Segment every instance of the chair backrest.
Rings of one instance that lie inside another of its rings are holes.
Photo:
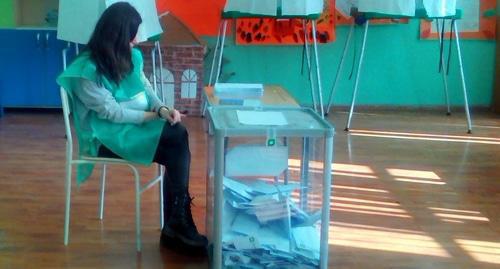
[[[64,122],[65,128],[65,132],[67,140],[67,148],[72,150],[73,146],[73,142],[70,123],[69,117],[71,112],[70,109],[69,98],[67,93],[64,88],[60,88],[61,101],[62,105]]]

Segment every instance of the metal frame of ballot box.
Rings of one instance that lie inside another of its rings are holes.
[[[269,16],[235,12],[229,11],[231,12],[222,12],[221,21],[218,29],[218,33],[216,45],[214,49],[214,55],[212,61],[208,86],[213,86],[213,83],[218,83],[221,72],[222,61],[228,20],[243,18],[262,18],[266,17],[271,18],[275,18],[302,19],[303,23],[306,60],[308,67],[311,92],[314,110],[324,117],[324,108],[320,70],[316,31],[316,20],[321,16],[318,14],[305,16]],[[311,55],[309,47],[307,25],[308,21],[311,21],[312,25],[313,51],[315,52]],[[315,63],[315,74],[313,76],[312,65],[313,56]],[[315,82],[318,85],[316,90]],[[205,105],[203,109],[207,109]]]
[[[207,206],[206,227],[209,229],[211,268],[223,269],[223,247],[222,232],[224,197],[223,184],[228,162],[226,158],[228,138],[249,138],[298,138],[303,140],[302,157],[299,174],[300,180],[300,186],[309,186],[309,157],[315,141],[324,142],[324,156],[319,155],[323,162],[322,179],[319,179],[322,185],[321,194],[321,225],[319,255],[319,268],[324,269],[328,268],[328,233],[330,218],[330,201],[332,177],[331,172],[333,156],[333,143],[334,127],[310,108],[288,107],[266,107],[258,108],[235,106],[213,106],[208,108],[208,119],[211,126],[209,134],[213,140],[207,144],[208,160],[211,160],[213,165],[207,163]],[[237,111],[280,112],[286,119],[287,125],[246,125],[238,121]],[[308,201],[307,193],[300,190],[300,204]],[[288,184],[286,179],[283,184]],[[213,214],[208,213],[211,209]]]
[[[358,12],[354,7],[351,11],[352,16],[365,19],[361,51],[357,70],[358,70],[356,77],[348,119],[346,125],[345,131],[349,131],[351,124],[354,108],[359,87],[359,83],[364,60],[367,40],[368,30],[370,19],[379,19],[388,18],[392,19],[407,18],[415,18],[432,20],[436,20],[436,25],[441,47],[445,44],[442,38],[442,31],[444,31],[444,27],[440,30],[439,21],[441,18],[443,26],[446,20],[451,20],[452,29],[453,29],[460,71],[461,84],[464,97],[464,105],[467,123],[467,132],[472,133],[472,125],[467,94],[461,49],[460,44],[459,33],[456,20],[461,19],[462,14],[462,10],[456,10],[456,15],[444,17],[429,17],[425,10],[416,9],[416,16],[399,16],[367,12]],[[332,104],[333,99],[333,95],[338,85],[340,74],[342,70],[347,52],[350,45],[355,25],[355,23],[353,23],[350,28],[341,59],[330,95],[326,110],[328,112]],[[447,109],[447,115],[451,115],[450,108],[450,104],[448,92],[448,85],[446,75],[447,71],[443,64],[442,73]],[[444,64],[444,57],[442,52],[440,61]]]

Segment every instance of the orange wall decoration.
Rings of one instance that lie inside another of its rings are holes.
[[[222,10],[226,0],[157,0],[157,6],[159,14],[169,11],[183,21],[186,25],[190,27],[193,32],[198,35],[207,35],[216,36],[221,15]]]
[[[252,18],[250,19],[238,19],[236,22],[236,43],[242,45],[298,45],[304,43],[305,37],[303,26],[303,21],[299,19],[283,19],[261,18]],[[322,15],[317,21],[317,39],[319,43],[325,43],[335,41],[334,22],[334,15],[335,9],[334,0],[324,0],[324,10]],[[307,29],[308,42],[312,42],[312,27],[309,22]]]

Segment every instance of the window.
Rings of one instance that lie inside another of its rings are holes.
[[[173,74],[167,69],[163,68],[162,70],[163,80],[163,92],[161,92],[160,71],[159,67],[156,71],[156,78],[157,76],[156,85],[157,93],[158,97],[162,100],[165,105],[169,107],[174,107],[175,101],[174,88],[175,82]],[[153,78],[152,74],[150,79],[152,82]]]
[[[191,69],[188,69],[183,72],[182,78],[181,89],[181,98],[196,98],[197,84],[197,75],[195,71]]]

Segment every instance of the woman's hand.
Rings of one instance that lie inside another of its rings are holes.
[[[175,125],[176,123],[181,122],[182,118],[186,115],[180,113],[178,110],[174,109],[169,109],[165,107],[160,107],[159,114],[161,117],[162,118],[168,121],[171,125]]]

